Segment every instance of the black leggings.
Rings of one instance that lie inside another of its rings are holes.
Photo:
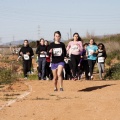
[[[83,68],[85,72],[85,78],[88,79],[89,79],[88,72],[89,74],[89,69],[88,60],[83,60],[81,64],[83,64]]]
[[[74,78],[77,74],[78,70],[78,65],[80,61],[80,55],[75,55],[71,54],[71,58],[72,68],[73,76]]]
[[[92,76],[94,67],[96,62],[96,60],[88,60],[89,69],[90,75],[91,76]]]
[[[31,68],[31,61],[29,60],[23,60],[23,69],[24,77],[27,77],[27,71],[28,73]]]
[[[45,71],[45,76],[47,76],[49,78],[51,71],[50,66],[50,62],[46,62]]]

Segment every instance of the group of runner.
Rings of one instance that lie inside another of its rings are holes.
[[[85,71],[85,79],[88,80],[92,80],[93,78],[93,71],[96,61],[98,66],[100,79],[103,80],[104,78],[105,64],[105,60],[107,56],[106,53],[105,46],[101,43],[100,43],[97,45],[94,40],[95,39],[91,39],[90,38],[89,43],[84,43],[83,45],[83,42],[78,33],[74,33],[73,36],[73,40],[68,43],[67,48],[64,43],[61,42],[61,35],[60,31],[56,31],[54,34],[54,40],[50,45],[48,41],[41,38],[38,45],[36,50],[38,67],[38,79],[41,80],[49,79],[53,79],[54,83],[54,91],[58,91],[58,88],[57,83],[59,82],[60,87],[60,91],[63,91],[63,79],[64,77],[63,72],[64,70],[66,74],[68,71],[68,75],[70,75],[69,79],[77,80],[79,76],[80,79],[82,75]],[[20,50],[18,60],[21,56],[23,60],[23,70],[25,79],[27,79],[28,75],[28,71],[29,73],[31,71],[32,59],[34,57],[34,53],[32,48],[29,45],[29,44],[28,40],[24,40],[24,44],[22,48]],[[66,63],[69,67],[66,68]],[[103,72],[103,76],[102,74]]]

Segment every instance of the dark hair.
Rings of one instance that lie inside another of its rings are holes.
[[[28,44],[28,40],[26,40],[28,39],[24,40],[24,43],[26,41]]]
[[[55,31],[54,34],[55,37],[55,34],[59,34],[60,38],[61,36],[61,35],[60,31]]]
[[[46,41],[49,46],[49,41],[45,40],[45,43]]]
[[[78,35],[78,41],[82,41],[82,40],[79,34],[78,33],[74,33],[73,36],[74,37],[76,35]]]
[[[45,39],[43,38],[41,38],[39,42],[42,42],[40,41]]]
[[[88,46],[88,43],[85,43],[84,42],[83,47]]]
[[[102,50],[106,51],[105,50],[105,47],[103,43],[99,43],[98,46],[98,48],[101,44],[102,46]]]
[[[94,42],[96,41],[92,38],[88,41],[93,40],[93,45],[98,45]]]
[[[37,48],[40,44],[40,41],[37,40],[36,43]]]

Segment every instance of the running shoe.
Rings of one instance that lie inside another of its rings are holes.
[[[64,91],[63,88],[60,88],[60,91]]]
[[[54,91],[58,91],[57,87],[56,89],[55,87]]]

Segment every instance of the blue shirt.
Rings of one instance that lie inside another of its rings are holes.
[[[96,60],[97,59],[97,55],[95,54],[91,54],[91,52],[96,52],[98,49],[99,48],[95,45],[91,45],[93,46],[87,46],[87,49],[86,49],[88,53],[88,58],[86,59],[91,60]]]

